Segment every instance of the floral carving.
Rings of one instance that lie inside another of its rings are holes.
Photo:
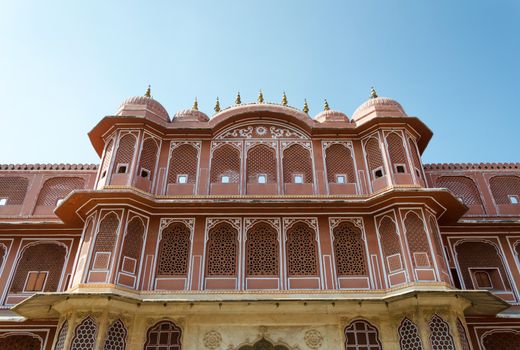
[[[220,333],[212,330],[213,331],[208,331],[204,336],[203,340],[205,348],[212,350],[216,349],[221,345],[222,341],[222,337]]]
[[[304,339],[308,347],[312,349],[317,349],[322,346],[323,341],[323,337],[319,331],[314,329],[313,329],[306,331],[304,335]]]

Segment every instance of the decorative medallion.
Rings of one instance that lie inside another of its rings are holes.
[[[323,337],[319,331],[315,329],[311,329],[311,330],[306,331],[304,335],[304,339],[308,347],[312,349],[317,349],[321,347],[323,341]]]
[[[222,341],[222,337],[220,333],[216,331],[212,330],[213,331],[209,331],[205,334],[203,339],[204,345],[207,349],[211,349],[212,350],[216,349],[221,345]]]

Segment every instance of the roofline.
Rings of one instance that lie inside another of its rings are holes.
[[[424,164],[424,169],[427,170],[480,170],[520,170],[520,163],[487,163],[436,163]]]
[[[73,170],[77,171],[98,170],[98,164],[89,164],[85,163],[67,164],[59,163],[61,164],[49,164],[51,163],[44,164],[34,163],[32,164],[0,164],[0,171],[31,171],[54,170],[62,171],[65,170]]]

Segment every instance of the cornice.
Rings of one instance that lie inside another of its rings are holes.
[[[475,170],[479,171],[486,170],[520,170],[520,163],[433,163],[429,164],[424,164],[424,168],[426,171],[447,170]]]
[[[0,171],[45,171],[49,170],[60,171],[97,171],[98,167],[98,164],[0,164]]]

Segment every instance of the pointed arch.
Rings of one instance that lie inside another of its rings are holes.
[[[386,136],[386,140],[387,148],[392,166],[392,173],[398,173],[397,165],[401,165],[404,166],[405,173],[409,173],[410,169],[405,147],[404,140],[397,132],[391,132]]]
[[[415,323],[414,323],[409,319],[405,317],[402,321],[398,329],[400,349],[403,350],[423,350],[423,346],[421,338],[417,327]]]
[[[116,166],[113,167],[112,172],[114,174],[118,173],[120,170],[117,165],[120,164],[125,164],[127,165],[125,173],[129,173],[134,156],[135,152],[137,137],[132,133],[127,133],[120,137],[114,163]]]
[[[246,179],[247,183],[259,183],[258,176],[261,175],[265,175],[266,181],[265,183],[278,183],[278,167],[276,151],[274,148],[266,144],[257,144],[249,149],[247,152],[246,171],[247,172]]]
[[[90,350],[94,349],[98,328],[96,321],[90,316],[87,316],[81,323],[76,326],[73,338],[71,344],[70,350]]]
[[[430,331],[430,343],[433,350],[455,350],[454,340],[450,332],[449,326],[447,322],[442,319],[441,317],[436,314],[434,314],[431,318],[428,324]]]
[[[126,350],[127,335],[127,331],[125,325],[120,319],[116,320],[109,326],[104,342],[103,350]]]
[[[314,182],[312,156],[311,155],[311,151],[298,143],[294,143],[283,150],[283,158],[282,162],[283,166],[283,173],[284,183],[293,183],[293,177],[297,174],[302,176],[303,183],[307,183],[311,184]]]
[[[57,340],[55,345],[54,350],[65,350],[65,344],[66,338],[68,331],[69,326],[67,320],[65,320],[62,325],[57,337]]]
[[[222,222],[211,228],[208,233],[208,239],[206,247],[206,275],[211,276],[236,276],[238,268],[237,262],[238,250],[238,230],[227,222]]]
[[[287,274],[289,277],[300,276],[318,276],[319,274],[318,249],[315,230],[306,223],[301,221],[298,221],[289,228],[286,233],[286,245],[287,267]]]
[[[355,226],[352,222],[344,221],[333,228],[333,246],[336,265],[336,269],[338,276],[368,276],[368,267],[365,249],[365,243],[363,239],[363,234],[360,228]]]
[[[345,350],[356,350],[360,349],[373,350],[382,350],[382,346],[379,337],[377,328],[372,325],[368,322],[364,320],[354,320],[346,327],[344,331],[345,337]]]
[[[188,272],[188,266],[191,244],[191,231],[184,223],[175,221],[162,230],[159,245],[157,275],[164,276],[185,276]]]
[[[408,211],[405,215],[404,220],[404,224],[408,246],[412,258],[413,266],[416,268],[428,268],[433,266],[431,254],[431,250],[429,245],[427,233],[422,219],[415,211]]]
[[[246,275],[255,277],[264,276],[278,276],[279,272],[279,242],[277,229],[267,223],[262,221],[253,225],[247,232],[246,251]]]
[[[109,212],[100,220],[97,233],[95,238],[95,242],[93,247],[90,268],[92,270],[108,270],[110,266],[114,251],[115,244],[120,224],[119,216],[114,212]]]
[[[181,350],[182,330],[174,323],[170,321],[161,321],[150,327],[147,333],[147,337],[144,349],[147,350]]]

